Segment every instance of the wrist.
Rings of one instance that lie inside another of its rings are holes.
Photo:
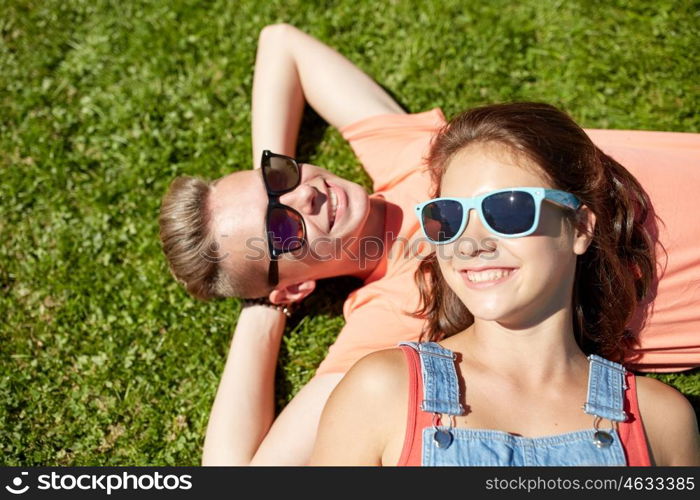
[[[253,299],[243,299],[243,308],[255,306],[262,306],[270,309],[275,310],[283,314],[288,318],[292,316],[293,310],[293,304],[275,304],[271,302],[266,298],[257,298]]]

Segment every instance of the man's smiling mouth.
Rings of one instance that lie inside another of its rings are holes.
[[[337,196],[332,187],[324,180],[324,182],[327,188],[328,198],[329,224],[328,231],[330,232],[335,222],[337,212],[338,204]]]

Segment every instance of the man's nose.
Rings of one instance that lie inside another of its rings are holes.
[[[320,197],[325,196],[314,187],[303,182],[292,191],[284,194],[279,199],[281,203],[292,207],[303,214],[313,214],[318,211],[318,207],[321,203]]]

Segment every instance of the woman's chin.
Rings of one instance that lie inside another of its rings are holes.
[[[470,310],[470,311],[474,317],[475,322],[499,322],[505,319],[503,315],[495,312],[485,312],[481,311],[477,312],[474,312]]]
[[[506,307],[502,304],[494,304],[491,308],[482,304],[469,306],[467,307],[474,317],[475,321],[492,322],[496,322],[504,324],[518,322],[518,315],[515,309]]]

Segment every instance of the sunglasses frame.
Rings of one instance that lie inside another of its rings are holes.
[[[433,244],[441,245],[450,243],[458,239],[463,233],[468,223],[469,214],[472,209],[476,210],[484,227],[497,236],[505,238],[515,238],[529,236],[538,228],[542,201],[546,200],[567,209],[578,210],[581,205],[580,200],[573,194],[559,190],[539,187],[514,187],[491,191],[475,197],[464,198],[448,197],[439,197],[421,203],[415,206],[415,212],[424,235]],[[482,208],[483,201],[490,196],[507,192],[524,192],[530,194],[533,198],[535,206],[535,214],[532,226],[526,231],[514,234],[506,234],[497,231],[489,225],[484,216]],[[460,228],[452,238],[444,241],[434,241],[426,232],[423,220],[422,213],[426,206],[437,201],[454,201],[461,204],[463,212]]]
[[[263,150],[261,161],[261,174],[268,197],[268,203],[265,221],[265,230],[267,238],[270,261],[268,269],[268,285],[275,286],[279,283],[278,266],[278,258],[285,253],[296,251],[306,243],[306,231],[305,222],[302,215],[295,209],[287,205],[280,203],[279,198],[282,195],[295,189],[300,185],[302,176],[301,169],[301,165],[294,158],[284,155],[273,153],[268,150]],[[274,247],[271,237],[270,224],[270,219],[272,211],[277,208],[282,208],[296,215],[301,222],[302,232],[301,243],[299,247],[283,250],[279,250]],[[270,168],[270,160],[273,158],[280,158],[291,161],[298,173],[298,179],[294,185],[284,190],[274,190],[270,188],[266,175],[266,168]]]

